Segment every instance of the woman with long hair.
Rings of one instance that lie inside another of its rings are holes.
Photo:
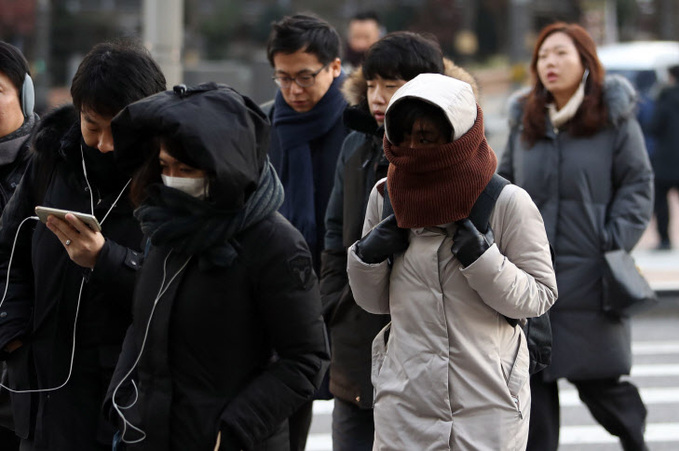
[[[597,56],[595,43],[586,31],[577,24],[555,23],[544,28],[538,37],[531,61],[532,87],[515,95],[510,106],[510,135],[498,172],[529,192],[542,214],[549,239],[554,249],[559,299],[550,312],[553,335],[552,364],[531,378],[532,410],[528,450],[557,450],[560,418],[557,379],[566,378],[575,385],[581,398],[597,421],[610,433],[619,437],[624,450],[643,450],[646,409],[635,386],[619,379],[631,370],[631,334],[629,318],[612,318],[602,311],[603,253],[617,249],[631,250],[644,232],[652,214],[653,178],[640,127],[634,116],[636,95],[632,86],[621,77],[607,76]]]

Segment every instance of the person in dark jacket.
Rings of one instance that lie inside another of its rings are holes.
[[[0,40],[0,213],[4,208],[20,180],[28,163],[29,155],[28,136],[37,123],[38,117],[34,110],[34,90],[27,61],[19,49],[8,43]],[[11,451],[19,449],[19,440],[13,432],[13,422],[8,391],[0,386],[0,450]],[[6,367],[3,361],[0,371],[2,384],[6,384],[7,380]],[[0,315],[0,325],[3,319]]]
[[[0,289],[7,290],[0,303],[2,318],[0,325],[0,358],[7,361],[16,433],[22,440],[21,450],[110,450],[114,430],[99,411],[120,350],[125,331],[131,320],[130,308],[142,237],[141,231],[127,199],[129,178],[115,167],[110,126],[111,118],[127,104],[164,89],[165,78],[147,50],[135,42],[122,41],[96,45],[80,64],[71,86],[73,105],[60,108],[45,116],[31,136],[32,157],[21,183],[3,212],[0,233]],[[37,205],[90,213],[97,217],[102,227],[102,233],[93,231],[73,215],[66,215],[65,221],[50,215],[47,224],[33,222]],[[9,275],[9,286],[4,285]]]
[[[285,198],[280,211],[302,234],[311,251],[314,271],[320,275],[320,263],[325,234],[324,219],[331,190],[338,156],[344,139],[349,132],[342,122],[342,113],[347,104],[340,90],[345,77],[341,69],[340,50],[340,38],[336,30],[324,20],[312,15],[299,14],[286,17],[273,24],[267,47],[267,57],[274,71],[273,80],[280,88],[273,101],[261,106],[272,122],[269,155],[285,190]],[[304,451],[312,416],[312,403],[308,402],[290,419],[291,450]],[[329,398],[327,379],[315,397],[321,399]]]
[[[657,247],[660,250],[669,250],[672,246],[669,231],[670,213],[668,205],[668,194],[671,189],[679,190],[679,65],[670,67],[669,71],[673,84],[661,91],[657,100],[653,116],[649,125],[649,130],[656,140],[656,149],[651,158],[655,176],[655,199],[654,212],[656,216],[658,234],[660,240]]]
[[[227,86],[210,83],[191,88],[179,87],[127,106],[112,122],[118,161],[137,160],[140,153],[149,156],[133,178],[132,197],[141,204],[135,213],[149,242],[134,297],[133,318],[107,399],[106,411],[119,426],[128,449],[161,450],[194,450],[289,449],[287,417],[312,397],[319,384],[329,359],[317,281],[308,248],[301,234],[277,212],[283,200],[283,189],[267,156],[270,125],[264,113],[249,99]]]
[[[573,383],[595,419],[611,434],[617,436],[626,451],[646,449],[644,431],[647,411],[636,387],[620,377],[630,373],[632,361],[630,318],[612,318],[602,311],[603,253],[613,250],[631,251],[647,227],[651,216],[653,200],[653,176],[640,127],[635,117],[635,90],[628,81],[618,76],[605,76],[592,38],[577,24],[554,23],[544,28],[538,38],[530,65],[535,82],[529,91],[517,94],[510,107],[510,135],[498,172],[528,191],[542,214],[550,243],[554,249],[559,298],[549,313],[553,335],[551,365],[531,378],[532,406],[528,450],[549,451],[558,448],[560,415],[557,379],[566,378]]]
[[[374,434],[373,411],[373,388],[370,380],[371,366],[371,347],[374,337],[389,321],[389,315],[376,315],[368,313],[356,304],[349,286],[346,271],[348,247],[360,238],[369,195],[376,182],[387,175],[388,162],[383,152],[384,114],[391,97],[398,88],[421,73],[444,73],[475,85],[472,76],[448,60],[444,60],[438,43],[413,32],[394,32],[381,39],[368,50],[363,66],[349,76],[343,87],[343,92],[350,106],[344,112],[344,122],[352,131],[345,140],[338,160],[334,184],[325,218],[325,249],[322,256],[321,285],[324,314],[331,336],[330,390],[335,399],[333,413],[333,449],[355,451],[372,449]]]

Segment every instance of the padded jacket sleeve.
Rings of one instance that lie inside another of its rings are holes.
[[[3,351],[6,345],[16,339],[20,339],[30,332],[33,304],[34,280],[31,262],[32,233],[37,221],[28,218],[35,215],[34,208],[34,191],[31,187],[35,184],[35,165],[33,160],[29,165],[23,178],[4,210],[0,222],[0,291],[6,294],[0,302],[0,358],[6,359],[8,354]],[[6,286],[8,271],[10,272],[9,287]]]
[[[515,185],[508,185],[502,190],[490,219],[491,226],[495,232],[496,243],[489,248],[479,259],[461,271],[471,286],[480,296],[484,302],[498,312],[510,318],[522,318],[539,316],[548,310],[556,301],[558,293],[549,244],[540,213],[527,192]]]
[[[366,311],[376,314],[389,314],[389,296],[390,266],[386,260],[377,264],[369,264],[362,261],[355,252],[356,242],[348,249],[347,270],[349,281],[356,303]],[[367,208],[363,229],[363,237],[376,225],[380,222],[382,214],[383,198],[377,189],[378,185],[384,181],[379,181],[371,192]]]
[[[260,257],[251,265],[257,278],[255,282],[256,290],[255,296],[262,316],[262,321],[276,352],[276,359],[246,386],[239,393],[226,407],[221,415],[222,429],[227,436],[234,435],[248,449],[270,435],[303,403],[310,400],[319,386],[329,363],[329,350],[325,328],[321,315],[320,295],[317,280],[313,270],[309,251],[301,235],[286,222],[284,227],[273,227],[270,237],[259,237],[260,251],[250,253]]]

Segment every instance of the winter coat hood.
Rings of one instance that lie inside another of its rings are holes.
[[[211,82],[188,88],[182,85],[131,104],[121,111],[111,122],[117,163],[124,170],[131,173],[152,155],[154,149],[150,142],[154,137],[162,136],[177,143],[187,152],[196,168],[205,170],[215,178],[210,180],[210,197],[219,207],[234,210],[242,208],[250,194],[255,190],[267,157],[270,123],[266,116],[254,102],[228,86]]]
[[[414,99],[426,102],[440,109],[444,114],[453,129],[453,134],[451,141],[457,140],[469,131],[476,122],[477,114],[477,104],[472,89],[470,85],[457,79],[438,74],[425,74],[419,75],[402,86],[392,96],[385,113],[385,135],[393,144],[393,126],[390,126],[390,111],[394,111],[394,107],[405,99]]]
[[[78,112],[74,106],[70,104],[58,108],[45,115],[38,123],[36,127],[33,131],[30,139],[32,151],[38,154],[45,154],[52,151],[56,148],[61,150],[62,144],[76,142],[79,138],[78,134],[80,133]]]
[[[604,97],[604,102],[608,110],[609,122],[615,126],[617,126],[626,119],[634,115],[636,106],[638,100],[636,91],[632,84],[625,78],[619,75],[613,74],[605,76],[603,93]],[[509,100],[509,123],[512,128],[520,125],[522,120],[524,104],[527,97],[531,90],[529,86],[518,91],[511,96]]]
[[[345,110],[343,119],[346,125],[351,129],[370,134],[374,133],[377,128],[377,124],[370,112],[367,101],[367,82],[360,67],[348,76],[342,87],[342,93],[350,106]],[[444,74],[453,78],[469,83],[473,91],[478,104],[479,98],[479,88],[473,76],[468,72],[448,59],[444,57]]]

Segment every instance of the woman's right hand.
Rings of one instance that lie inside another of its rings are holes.
[[[402,253],[408,248],[409,242],[408,238],[410,230],[398,227],[395,215],[391,214],[374,227],[373,229],[357,242],[355,248],[357,256],[365,263],[371,264],[380,263],[395,254]]]

